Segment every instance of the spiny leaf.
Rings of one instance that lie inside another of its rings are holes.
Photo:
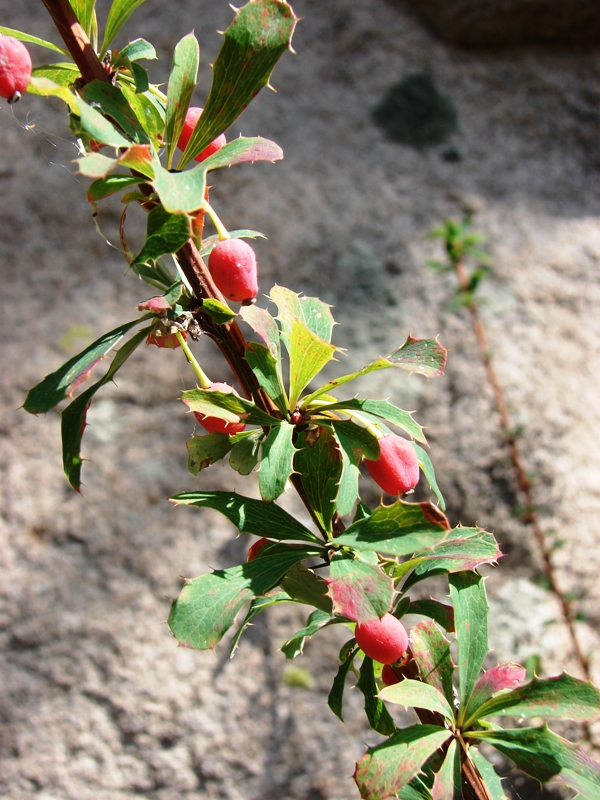
[[[410,602],[410,606],[406,613],[414,614],[428,617],[434,621],[447,632],[454,632],[454,611],[452,606],[444,604],[432,599],[421,599]]]
[[[190,411],[199,413],[209,416],[214,416],[229,422],[237,422],[241,420],[250,424],[270,426],[276,428],[282,425],[283,421],[275,418],[264,412],[253,403],[233,393],[201,389],[183,391],[181,399],[189,407]]]
[[[193,475],[197,475],[202,470],[210,466],[215,462],[223,459],[232,448],[235,442],[235,437],[231,437],[226,434],[217,432],[199,436],[195,436],[187,442],[188,458],[188,469]]]
[[[330,532],[335,507],[334,502],[337,495],[342,466],[342,462],[333,436],[326,428],[320,427],[315,430],[298,433],[296,445],[298,449],[294,461],[294,469],[301,476],[302,484],[308,500],[315,514],[325,529]]]
[[[80,92],[80,97],[95,108],[100,108],[104,115],[111,118],[121,129],[128,138],[137,144],[149,144],[149,138],[121,91],[117,87],[103,81],[95,80],[83,86]]]
[[[189,239],[191,231],[189,218],[183,214],[170,214],[161,207],[157,207],[149,213],[147,223],[147,239],[142,249],[131,264],[131,268],[137,273],[140,266],[163,255],[177,252],[185,243]]]
[[[319,407],[319,412],[341,411],[345,409],[363,411],[376,417],[384,419],[409,433],[414,438],[421,442],[426,443],[422,427],[412,419],[411,413],[398,408],[387,401],[383,401],[353,398],[352,399],[333,403]]]
[[[260,445],[264,435],[262,430],[250,432],[250,435],[235,444],[232,449],[230,454],[229,461],[230,466],[241,475],[248,475],[253,471],[258,461]]]
[[[263,500],[274,500],[282,494],[286,484],[293,471],[294,456],[296,449],[293,442],[294,427],[284,420],[278,426],[272,427],[262,445],[261,462],[259,472],[259,487]]]
[[[409,707],[415,707],[427,709],[440,714],[451,721],[455,718],[452,708],[442,693],[432,685],[415,680],[404,679],[399,683],[385,688],[378,694],[382,700]]]
[[[363,623],[383,617],[390,610],[393,594],[393,581],[378,566],[370,565],[346,555],[336,554],[330,562],[330,575],[327,581],[330,596],[333,602],[334,613],[341,615],[359,623]]]
[[[225,303],[212,298],[204,298],[202,305],[202,310],[206,312],[217,325],[225,324],[229,322],[237,316]]]
[[[104,36],[101,48],[100,57],[102,58],[114,39],[125,24],[130,16],[137,7],[142,4],[146,0],[113,0],[106,22]]]
[[[283,158],[283,150],[276,143],[262,137],[240,137],[226,144],[210,156],[202,161],[202,165],[207,172],[218,168],[229,167],[237,164],[264,161],[273,162]]]
[[[230,658],[234,658],[235,652],[239,646],[239,641],[255,617],[262,611],[274,605],[288,602],[292,602],[292,598],[284,592],[279,592],[263,597],[257,597],[252,600],[246,615],[232,639],[230,649]]]
[[[199,47],[198,42],[194,34],[190,33],[179,41],[175,48],[167,92],[166,121],[165,136],[167,169],[171,169],[173,156],[180,136],[183,129],[187,111],[196,82],[199,63]]]
[[[425,450],[414,442],[411,443],[417,454],[419,465],[431,489],[434,493],[442,510],[445,511],[446,507],[445,501],[436,480],[435,471],[431,460],[426,450]]]
[[[317,336],[304,324],[294,319],[290,330],[288,348],[290,360],[290,410],[295,407],[302,392],[309,383],[333,357],[337,348]]]
[[[384,703],[377,695],[378,688],[375,681],[373,660],[369,657],[365,656],[361,665],[357,687],[362,692],[365,699],[365,711],[370,727],[383,735],[389,736],[396,731],[396,726]]]
[[[330,344],[332,331],[335,323],[331,314],[329,305],[316,298],[303,296],[281,286],[275,285],[270,292],[270,298],[278,307],[278,316],[282,330],[281,337],[289,352],[289,342],[294,321],[302,323],[317,337]]]
[[[496,772],[492,764],[481,754],[477,748],[471,746],[469,753],[483,778],[491,798],[491,800],[506,800],[506,795],[503,788],[501,778]]]
[[[335,715],[343,722],[343,698],[347,676],[353,661],[358,651],[358,647],[355,646],[350,649],[345,658],[342,662],[334,679],[332,687],[328,696],[328,705]]]
[[[88,189],[87,198],[89,202],[95,202],[122,190],[132,185],[144,183],[143,179],[137,178],[130,175],[116,174],[101,178],[93,182]]]
[[[412,652],[422,680],[442,693],[450,705],[454,706],[453,678],[454,668],[450,651],[450,643],[443,635],[434,622],[428,620],[415,624],[411,630]]]
[[[317,576],[315,572],[303,565],[297,564],[289,570],[285,577],[281,582],[281,588],[288,593],[295,602],[311,605],[332,615],[332,603],[327,593],[328,589],[327,584],[323,579]]]
[[[456,739],[453,739],[450,743],[442,765],[435,775],[434,782],[431,791],[432,800],[451,800],[462,795],[461,786],[461,773],[459,756]]]
[[[506,663],[492,668],[484,672],[477,681],[466,712],[466,718],[474,716],[478,709],[497,692],[508,689],[512,689],[526,680],[527,670],[523,666],[513,663]]]
[[[449,575],[450,595],[454,606],[456,634],[458,646],[459,691],[461,708],[461,722],[482,667],[488,648],[488,606],[483,577],[473,572],[460,572]]]
[[[138,38],[131,41],[120,50],[120,55],[125,57],[134,62],[141,59],[154,60],[157,58],[154,46],[143,38]]]
[[[315,543],[320,543],[319,539],[292,516],[275,504],[241,496],[234,492],[213,491],[184,493],[170,497],[171,502],[178,504],[191,505],[211,508],[223,514],[236,526],[241,533],[247,533],[278,540],[294,540]]]
[[[68,87],[73,84],[80,74],[79,70],[72,62],[66,62],[62,63],[56,63],[49,65],[39,65],[32,70],[32,77],[35,79],[45,79],[63,87]],[[33,94],[39,94],[34,82],[28,89],[28,93]]]
[[[246,343],[245,358],[255,375],[261,388],[267,393],[282,413],[286,413],[288,406],[287,397],[280,376],[280,365],[267,346],[254,342]]]
[[[306,639],[311,637],[322,628],[330,624],[335,624],[341,622],[319,608],[309,615],[306,626],[291,637],[280,649],[289,661],[302,654]]]
[[[156,162],[153,185],[164,208],[171,213],[190,213],[199,209],[203,204],[206,187],[206,171],[201,164],[193,169],[182,172],[169,172]]]

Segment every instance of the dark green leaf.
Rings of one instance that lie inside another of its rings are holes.
[[[330,306],[316,298],[302,296],[284,287],[275,285],[270,291],[270,298],[278,307],[278,316],[282,330],[281,337],[289,352],[289,343],[293,325],[296,321],[302,323],[318,338],[330,344],[332,331],[335,323],[330,311]]]
[[[455,718],[452,708],[442,692],[430,684],[421,681],[406,679],[397,684],[385,687],[378,695],[382,700],[407,707],[415,707],[427,709],[440,714],[451,721]]]
[[[281,495],[293,470],[294,454],[296,450],[292,440],[295,427],[283,420],[278,426],[272,427],[263,443],[259,473],[259,487],[263,500],[273,500]]]
[[[378,566],[367,564],[359,560],[343,554],[335,554],[330,563],[330,575],[328,580],[329,594],[333,602],[333,612],[359,623],[381,618],[390,610],[393,596],[393,581]]]
[[[121,129],[128,138],[138,144],[148,144],[150,140],[122,93],[117,87],[103,81],[95,80],[85,85],[80,91],[80,96],[89,104],[95,108],[99,107],[104,115],[110,117]]]
[[[385,742],[369,750],[358,762],[354,777],[363,800],[384,800],[395,795],[419,773],[423,765],[434,752],[446,742],[451,735],[451,731],[437,726],[417,724],[405,729],[398,731]]]
[[[71,485],[76,491],[80,491],[82,458],[80,452],[81,442],[86,425],[86,418],[88,410],[94,395],[104,384],[110,381],[118,370],[140,344],[144,341],[151,329],[150,327],[137,333],[117,351],[113,360],[105,376],[83,393],[62,412],[61,419],[61,431],[63,462],[64,471]]]
[[[435,472],[432,462],[427,452],[421,447],[414,442],[411,443],[417,454],[419,465],[431,489],[435,494],[442,511],[446,511],[446,506],[445,501],[437,483]]]
[[[225,433],[215,433],[199,436],[195,436],[187,442],[188,458],[188,469],[193,475],[197,475],[202,470],[210,466],[215,462],[224,458],[233,446],[232,438]]]
[[[105,358],[108,354],[131,328],[148,318],[147,315],[138,319],[120,326],[105,334],[80,353],[69,360],[57,370],[46,377],[38,384],[28,392],[23,407],[26,411],[32,414],[44,413],[55,407],[59,402],[68,396],[83,382],[87,379],[96,365]]]
[[[365,656],[360,669],[359,680],[356,687],[363,693],[365,700],[365,711],[370,727],[385,736],[389,736],[396,731],[396,726],[383,701],[377,696],[378,688],[375,679],[374,672],[373,661],[370,657]]]
[[[233,311],[224,303],[212,298],[203,299],[202,308],[211,318],[215,323],[220,325],[228,323],[238,315]]]
[[[545,726],[537,728],[525,728],[505,730],[479,731],[472,735],[489,743],[505,756],[513,761],[520,770],[542,782],[558,777],[569,786],[582,793],[586,800],[600,800],[600,765],[587,756],[575,745],[552,732]]]
[[[319,539],[292,516],[275,504],[244,497],[233,492],[213,491],[215,492],[201,492],[183,493],[169,498],[173,503],[212,508],[226,516],[238,529],[241,533],[247,533],[279,540],[293,540],[320,543]]]
[[[462,715],[466,709],[488,651],[488,607],[483,578],[475,572],[460,572],[449,575],[450,593],[454,608],[455,624],[458,648],[459,694]]]
[[[351,421],[345,420],[332,420],[331,424],[339,438],[347,440],[350,447],[355,450],[359,451],[361,456],[373,460],[377,460],[380,455],[379,443],[376,437],[368,430]]]
[[[162,136],[164,128],[164,109],[158,98],[149,91],[135,91],[135,88],[123,80],[119,80],[119,85],[127,101],[130,105],[136,117],[156,150],[162,146]],[[153,177],[153,171],[148,177]],[[133,67],[138,68],[134,63]]]
[[[71,125],[74,135],[78,136],[82,133],[99,143],[118,148],[127,148],[131,146],[132,140],[126,137],[107,119],[95,108],[85,102],[79,96],[76,101],[77,108],[76,112],[78,119],[72,118]],[[47,94],[56,94],[68,102],[66,97],[53,91]],[[37,87],[40,88],[40,83],[42,79],[38,79]],[[110,86],[107,84],[100,84],[104,86]]]
[[[264,433],[260,430],[254,431],[249,435],[234,445],[231,451],[229,461],[230,466],[241,475],[248,475],[253,471],[258,461],[260,445]]]
[[[246,343],[245,357],[261,386],[283,414],[287,412],[288,405],[287,397],[280,376],[280,365],[267,346],[254,342]]]
[[[390,506],[381,506],[375,510],[371,516],[353,523],[341,536],[337,537],[336,542],[360,550],[367,550],[394,555],[408,555],[425,547],[432,547],[448,537],[448,522],[436,506],[426,503],[409,503],[399,500]]]
[[[412,652],[422,680],[442,693],[450,705],[454,707],[453,675],[454,667],[450,651],[450,643],[443,635],[434,622],[424,621],[414,625],[411,629]]]
[[[319,407],[319,411],[354,410],[366,412],[374,416],[384,419],[407,432],[414,438],[421,442],[426,443],[422,427],[417,423],[413,419],[410,412],[405,411],[391,404],[386,400],[381,401],[355,398],[349,400],[333,403]]]
[[[332,687],[328,696],[328,704],[333,713],[343,722],[343,698],[347,676],[358,650],[357,646],[353,646],[350,650],[342,662],[334,679]]]
[[[280,0],[253,0],[236,12],[234,20],[225,33],[224,41],[213,67],[213,79],[211,89],[202,116],[178,165],[181,169],[234,122],[262,87],[268,84],[269,78],[276,63],[285,50],[289,48],[296,18],[291,7]]]
[[[168,84],[167,95],[165,139],[167,169],[171,168],[174,153],[185,122],[186,114],[196,82],[199,63],[199,46],[195,34],[191,33],[179,41],[174,51],[172,66]]]
[[[168,622],[170,629],[180,644],[195,649],[213,649],[233,623],[237,614],[245,603],[254,597],[262,595],[278,583],[287,570],[295,563],[310,555],[310,550],[289,548],[288,552],[270,555],[230,569],[221,570],[187,581],[178,598],[173,602]]]
[[[303,487],[311,507],[325,529],[330,532],[342,466],[342,461],[333,436],[326,428],[321,427],[317,429],[299,433],[296,442],[298,450],[294,460],[294,469],[301,477]]]
[[[88,189],[87,198],[89,202],[94,202],[120,191],[132,185],[143,183],[143,179],[137,178],[130,175],[116,174],[99,179],[93,182]]]
[[[353,446],[353,442],[342,433],[337,430],[335,431],[338,450],[342,458],[342,473],[340,478],[336,500],[337,511],[341,515],[349,514],[359,496],[359,490],[358,485],[360,474],[358,466],[358,461],[357,452]]]
[[[277,593],[261,597],[254,598],[251,602],[246,616],[233,637],[230,648],[230,658],[233,658],[235,652],[239,645],[239,641],[251,623],[252,619],[265,609],[274,605],[287,602],[292,602],[292,599],[284,592],[277,592]]]
[[[42,47],[62,54],[66,56],[70,57],[70,53],[66,50],[57,46],[53,43],[15,29],[3,26],[0,26],[0,34],[10,36],[18,40],[32,44],[35,44]]]
[[[289,661],[303,653],[303,649],[306,639],[311,637],[326,625],[340,622],[324,611],[317,609],[309,615],[306,626],[291,637],[280,649]]]
[[[101,48],[100,58],[102,57],[135,9],[146,0],[113,0],[106,22],[104,36]]]
[[[182,214],[169,214],[162,207],[158,207],[149,212],[147,226],[147,239],[142,249],[131,265],[132,269],[137,272],[137,267],[152,259],[154,260],[165,254],[176,253],[189,239],[191,232],[189,216]]]
[[[281,582],[280,586],[296,602],[313,606],[331,615],[332,611],[332,603],[327,593],[328,589],[327,583],[310,569],[303,565],[299,564],[291,568]]]
[[[454,632],[454,611],[452,606],[446,605],[432,599],[423,599],[410,602],[410,608],[405,612],[428,617],[433,620],[445,630],[448,632]]]

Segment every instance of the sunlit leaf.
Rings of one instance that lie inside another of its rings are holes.
[[[259,487],[263,500],[274,500],[284,491],[287,481],[292,473],[295,448],[292,439],[295,428],[284,420],[278,426],[272,427],[263,443],[259,473]]]
[[[461,717],[468,704],[488,651],[488,606],[483,577],[473,572],[459,572],[449,575],[450,593],[454,608],[455,624],[458,649],[459,693],[461,708]]]
[[[60,53],[70,58],[70,53],[66,50],[58,46],[53,43],[15,29],[3,26],[0,26],[0,35],[5,35],[10,36],[18,40],[32,44],[35,44],[47,49]]]
[[[427,709],[440,714],[451,721],[455,718],[452,708],[442,693],[432,685],[421,681],[405,679],[397,684],[386,687],[379,693],[379,697],[386,702],[390,702],[408,707],[415,707]]]
[[[318,429],[299,433],[296,444],[298,449],[294,462],[294,469],[301,477],[302,485],[310,505],[318,519],[326,530],[330,531],[342,468],[342,461],[333,436],[326,428],[320,427]]]
[[[197,75],[199,63],[199,46],[195,34],[191,33],[182,38],[175,47],[167,92],[166,121],[165,137],[167,169],[171,169],[173,156],[183,129],[187,111],[197,79]]]
[[[390,610],[393,596],[393,581],[378,566],[367,564],[348,555],[338,554],[331,559],[329,577],[327,581],[330,596],[333,602],[334,613],[345,617],[359,623],[381,618]]]
[[[102,43],[100,57],[102,58],[107,50],[130,16],[136,8],[142,4],[146,0],[113,0],[112,4],[109,11],[105,27],[104,37]]]

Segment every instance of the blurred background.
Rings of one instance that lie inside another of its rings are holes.
[[[581,676],[556,596],[550,592],[530,527],[522,522],[522,504],[467,312],[449,309],[456,288],[452,275],[437,275],[425,262],[443,259],[442,243],[424,239],[435,224],[473,214],[473,227],[486,237],[491,269],[480,290],[481,312],[533,486],[537,512],[550,541],[561,589],[575,603],[577,636],[599,681],[600,507],[600,198],[599,185],[600,18],[590,2],[542,0],[414,0],[296,0],[295,55],[285,53],[271,80],[278,93],[264,90],[228,133],[272,138],[285,150],[284,162],[241,166],[214,174],[211,200],[227,227],[259,229],[269,238],[256,241],[262,294],[276,282],[333,304],[336,343],[348,349],[328,375],[350,371],[399,346],[407,336],[439,336],[450,352],[446,376],[432,381],[384,370],[355,385],[362,396],[389,397],[424,423],[452,524],[480,525],[494,531],[506,556],[488,578],[492,663],[527,660],[546,676],[565,670]],[[280,607],[258,617],[231,663],[226,642],[213,654],[178,649],[164,621],[182,578],[243,561],[249,542],[214,512],[170,506],[167,496],[198,487],[256,492],[255,483],[218,464],[195,478],[187,472],[185,443],[195,428],[178,396],[195,382],[181,352],[142,348],[94,402],[84,443],[84,495],[74,494],[62,473],[58,414],[35,419],[20,410],[27,390],[98,336],[128,318],[153,291],[128,273],[118,246],[119,202],[103,201],[99,209],[100,236],[85,200],[86,180],[74,174],[75,148],[61,103],[26,96],[16,106],[0,106],[0,267],[2,280],[0,454],[0,794],[14,800],[195,800],[200,798],[326,800],[357,798],[351,763],[380,737],[365,728],[359,693],[348,690],[345,726],[325,706],[344,633],[337,626],[320,633],[291,666],[277,649],[304,621],[303,612]],[[151,81],[167,80],[174,44],[193,28],[201,45],[201,72],[193,103],[203,106],[221,36],[233,16],[226,0],[147,1],[131,18],[117,44],[141,36],[154,43],[161,61],[149,63]],[[0,23],[61,43],[41,2],[0,2]],[[231,380],[213,345],[203,338],[194,350],[212,380]],[[130,246],[135,250],[145,217],[142,211],[128,215]],[[540,797],[537,787],[513,775],[513,797]],[[282,503],[304,520],[306,514],[290,492]],[[364,478],[363,497],[377,503],[376,487]],[[45,63],[50,53],[31,46],[34,64]]]

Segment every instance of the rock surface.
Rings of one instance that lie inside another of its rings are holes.
[[[492,256],[492,276],[482,285],[484,317],[545,528],[564,543],[555,555],[561,584],[588,617],[577,628],[599,680],[600,480],[600,315],[600,208],[597,136],[600,54],[544,51],[488,54],[449,50],[409,10],[377,0],[297,1],[296,57],[285,54],[272,79],[278,93],[263,92],[229,134],[262,135],[281,143],[286,157],[280,164],[242,165],[214,177],[213,203],[227,226],[260,229],[270,238],[257,241],[261,294],[277,282],[334,303],[336,342],[350,351],[338,369],[361,365],[413,336],[439,335],[451,352],[446,378],[431,381],[383,372],[356,386],[363,395],[390,397],[426,425],[432,455],[453,523],[478,524],[495,530],[506,556],[487,581],[492,604],[491,639],[497,661],[538,654],[544,674],[578,670],[555,600],[546,589],[531,531],[518,520],[519,499],[467,316],[446,310],[454,289],[450,276],[439,278],[424,265],[442,250],[423,236],[445,217],[476,211],[475,226],[486,235]],[[195,382],[180,351],[141,350],[93,405],[84,446],[84,496],[73,494],[61,472],[58,416],[34,418],[19,410],[26,390],[92,339],[129,317],[153,291],[128,274],[121,254],[96,233],[82,178],[73,175],[75,151],[60,104],[26,97],[14,107],[0,106],[0,270],[3,288],[0,453],[0,717],[1,791],[12,800],[216,800],[345,800],[356,797],[351,764],[377,736],[365,730],[359,693],[348,691],[345,727],[324,705],[345,635],[340,625],[318,635],[299,662],[313,675],[313,688],[298,688],[278,647],[305,619],[283,607],[258,618],[231,664],[224,646],[215,655],[178,649],[164,622],[182,579],[243,560],[249,541],[213,512],[171,507],[166,497],[195,487],[257,489],[226,466],[214,466],[196,479],[187,472],[185,444],[194,426],[177,396]],[[221,31],[232,17],[227,1],[166,3],[147,0],[120,36],[143,36],[156,45],[161,62],[150,65],[153,80],[165,80],[174,44],[193,27],[201,43],[202,67],[194,102],[203,105]],[[458,111],[458,130],[443,143],[419,150],[387,140],[370,115],[390,87],[413,74],[427,73]],[[42,5],[0,2],[1,23],[57,41]],[[105,202],[99,206],[99,227],[112,244],[118,243],[119,202]],[[213,380],[231,380],[209,341],[201,340],[195,351]],[[131,248],[137,248],[145,214],[133,210],[127,223]],[[365,477],[364,498],[377,503],[378,494]],[[284,505],[302,515],[298,502],[289,494]],[[36,64],[49,54],[34,50]]]

